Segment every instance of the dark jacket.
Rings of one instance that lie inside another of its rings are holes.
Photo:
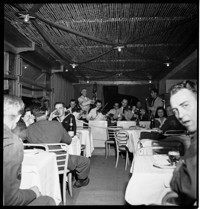
[[[183,160],[184,160],[180,167],[174,170],[173,176],[170,185],[173,191],[175,191],[179,196],[180,200],[180,204],[184,206],[185,205],[193,205],[194,203],[197,199],[197,134],[195,134],[192,139],[191,141],[191,145],[190,146],[186,152]]]
[[[62,142],[68,144],[72,143],[71,142],[71,138],[64,128],[63,128],[62,124],[61,124],[57,121],[40,120],[32,124],[27,128],[28,142],[31,143],[58,143]]]
[[[186,129],[178,120],[175,115],[170,115],[172,116],[168,116],[166,121],[164,123],[160,129],[164,132],[163,133],[168,130],[186,130]]]
[[[3,188],[4,200],[4,204],[9,206],[26,206],[36,198],[36,196],[35,192],[29,189],[20,189],[21,179],[21,166],[23,159],[23,151],[24,153],[23,143],[19,137],[11,132],[9,128],[5,125],[4,124],[4,128],[3,149]]]
[[[76,128],[77,130],[76,124],[76,120],[74,115],[72,114],[66,114],[64,120],[61,122],[63,126],[68,133],[70,127],[69,123],[70,125],[70,119],[72,118],[73,127],[74,135],[76,135]],[[57,117],[56,117],[52,119],[54,120],[52,121],[59,121],[60,122],[59,118]]]

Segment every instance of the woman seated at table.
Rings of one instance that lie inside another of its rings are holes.
[[[162,107],[158,107],[155,114],[155,128],[159,128],[159,130],[167,119],[167,115],[165,109]]]

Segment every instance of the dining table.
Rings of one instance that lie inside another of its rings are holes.
[[[172,177],[175,166],[171,166],[168,161],[168,155],[135,155],[134,158],[134,168],[132,171],[132,175],[128,183],[125,194],[125,200],[131,205],[149,205],[153,204],[157,205],[161,205],[163,198],[167,192],[171,191],[170,186],[170,181]]]
[[[85,147],[85,157],[91,157],[92,155],[93,150],[94,152],[93,138],[92,131],[91,133],[91,129],[89,126],[86,130],[86,128],[82,128],[78,127],[77,129],[77,133],[79,133],[80,141],[81,145],[84,145]]]
[[[57,206],[62,200],[60,187],[58,169],[56,159],[56,154],[45,151],[41,149],[25,149],[24,152],[24,157],[22,163],[22,176],[20,188],[23,189],[27,189],[33,186],[37,186],[42,194],[43,195],[47,195],[51,197],[55,200]]]
[[[70,145],[67,145],[68,149],[68,153],[72,155],[81,155],[81,142],[78,136],[76,135],[72,137],[72,141],[71,141]]]
[[[148,128],[139,127],[135,126],[135,128],[129,129],[131,128],[127,129],[123,129],[128,132],[129,137],[127,141],[127,144],[126,145],[129,151],[130,152],[134,154],[135,154],[138,146],[138,143],[140,139],[140,135],[142,131],[149,132],[153,131],[152,130]]]

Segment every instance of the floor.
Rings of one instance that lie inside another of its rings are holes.
[[[130,164],[125,172],[125,159],[120,157],[117,169],[115,166],[115,158],[114,154],[110,154],[112,155],[106,159],[104,153],[105,153],[104,149],[96,149],[93,153],[91,160],[91,168],[89,178],[90,178],[90,182],[87,186],[79,188],[73,189],[73,197],[69,196],[67,191],[67,205],[126,205],[126,202],[124,198],[126,186],[130,177]]]

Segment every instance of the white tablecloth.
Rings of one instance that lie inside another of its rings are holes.
[[[56,154],[54,153],[50,153],[45,151],[32,149],[32,153],[31,150],[25,151],[24,155],[24,159],[22,163],[22,176],[20,188],[23,189],[27,189],[33,186],[38,186],[39,189],[42,194],[43,195],[47,195],[53,198],[55,201],[57,205],[62,201],[60,188],[59,177],[56,159]]]
[[[125,129],[128,133],[129,134],[129,138],[127,142],[127,145],[126,145],[131,153],[135,154],[135,153],[137,146],[139,140],[140,134],[142,131],[149,131],[149,132],[153,130],[147,129],[142,128],[137,130],[133,129]]]
[[[134,170],[132,175],[127,186],[125,194],[125,198],[128,203],[132,205],[139,205],[143,204],[147,205],[152,204],[156,204],[160,205],[162,200],[162,199],[167,192],[170,191],[169,183],[172,177],[173,171],[174,169],[169,168],[169,169],[158,168],[153,166],[154,160],[154,156],[149,155],[147,156],[133,156],[135,157],[134,164]],[[166,158],[168,157],[163,155],[161,155]]]
[[[69,154],[74,155],[80,155],[81,153],[81,144],[80,139],[76,136],[75,135],[72,139],[71,143],[72,144],[68,145],[68,150]]]
[[[91,129],[82,129],[78,128],[77,131],[79,134],[80,132],[80,137],[81,145],[85,145],[86,147],[86,157],[90,157],[92,156],[92,152],[94,151],[93,139],[91,131]]]

